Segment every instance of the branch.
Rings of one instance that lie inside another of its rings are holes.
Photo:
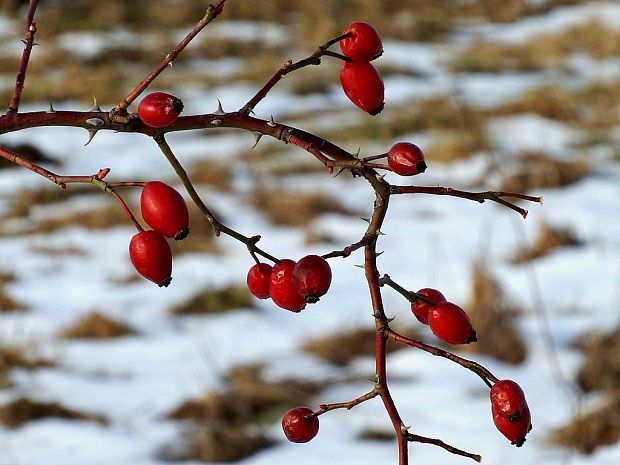
[[[239,111],[239,112],[247,115],[251,113],[261,100],[262,101],[275,85],[289,73],[310,65],[321,65],[321,56],[331,56],[346,61],[351,61],[351,59],[337,53],[326,50],[332,45],[349,36],[349,34],[345,34],[332,39],[321,45],[317,49],[311,56],[293,63],[292,60],[287,61],[271,78]]]
[[[175,48],[170,52],[166,56],[154,70],[129,93],[119,104],[113,113],[121,113],[128,108],[131,103],[165,70],[167,66],[171,64],[180,54],[185,48],[198,34],[202,29],[221,14],[226,0],[220,0],[216,5],[210,4],[205,14],[201,19]]]
[[[510,202],[504,200],[504,196],[543,204],[543,197],[531,196],[517,193],[496,191],[472,192],[463,191],[447,187],[442,187],[438,186],[434,187],[418,186],[403,186],[391,185],[391,194],[401,194],[420,193],[438,195],[445,195],[463,198],[482,203],[488,200],[501,204],[521,214],[523,218],[526,218],[528,211]]]
[[[319,409],[315,414],[315,416],[318,416],[332,410],[339,409],[343,408],[349,410],[358,405],[379,395],[379,392],[376,388],[357,398],[347,402],[336,403],[326,404],[320,404]]]
[[[16,80],[13,94],[8,108],[6,113],[17,113],[19,106],[26,76],[27,69],[32,48],[34,44],[34,38],[36,31],[36,24],[34,21],[35,12],[38,5],[38,0],[30,0],[30,4],[26,18],[25,36],[23,41],[25,45],[22,56],[19,68],[16,76]]]

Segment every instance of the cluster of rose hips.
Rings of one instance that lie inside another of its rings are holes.
[[[140,200],[141,213],[144,220],[152,229],[140,231],[133,236],[129,245],[129,254],[132,263],[139,274],[163,287],[167,287],[172,279],[172,253],[166,238],[172,238],[176,240],[184,239],[189,233],[189,216],[187,207],[183,198],[175,189],[160,181],[148,181],[143,188]]]
[[[532,429],[530,411],[526,401],[524,393],[518,384],[511,380],[502,380],[495,383],[490,391],[491,409],[494,423],[498,430],[517,447],[522,446],[525,441],[526,434]]]
[[[282,259],[272,267],[266,263],[258,263],[251,267],[247,275],[247,285],[251,293],[258,298],[263,299],[271,298],[274,303],[284,309],[294,312],[300,312],[309,303],[316,303],[322,296],[326,294],[330,286],[332,276],[331,269],[328,263],[323,257],[316,255],[308,255],[296,262],[290,259]]]
[[[380,56],[383,52],[382,41],[374,27],[367,23],[361,22],[355,22],[348,25],[343,32],[346,37],[340,41],[340,47],[344,56],[351,60],[344,63],[340,72],[340,79],[343,90],[349,99],[357,106],[371,115],[376,115],[382,111],[384,106],[384,84],[378,71],[370,62]]]
[[[430,288],[422,288],[416,294],[416,299],[411,302],[411,310],[415,317],[422,323],[428,325],[435,336],[444,342],[451,344],[468,344],[476,341],[476,333],[468,316],[462,308],[455,304],[446,300],[445,296],[438,290]]]

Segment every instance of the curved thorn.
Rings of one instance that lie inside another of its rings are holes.
[[[91,108],[91,112],[100,112],[102,111],[95,96],[93,94],[93,107]]]
[[[213,113],[216,115],[224,115],[226,114],[223,109],[221,102],[218,98],[217,101],[218,103],[216,111]]]
[[[53,109],[53,104],[51,100],[49,100],[49,106],[47,110],[46,109],[46,113],[51,114],[56,112],[54,108]]]
[[[255,131],[253,133],[255,138],[255,142],[251,149],[255,148],[258,144],[260,140],[263,136],[263,134],[259,132]]]
[[[272,128],[276,126],[276,123],[274,122],[273,115],[270,116],[270,121],[268,122],[267,123],[268,126],[272,127]]]
[[[97,133],[98,131],[99,130],[91,129],[87,131],[89,135],[87,142],[83,145],[85,146],[89,145]]]

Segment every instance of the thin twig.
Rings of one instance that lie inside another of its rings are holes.
[[[245,244],[249,251],[262,256],[276,263],[280,260],[256,246],[256,243],[260,240],[260,236],[256,236],[248,237],[223,224],[210,210],[197,192],[184,168],[175,155],[162,134],[161,136],[155,138],[156,143],[168,161],[183,184],[190,197],[212,226],[216,236],[223,234],[227,235]]]
[[[8,108],[6,113],[17,113],[19,106],[26,76],[29,61],[34,42],[34,38],[36,31],[36,24],[34,21],[35,12],[38,5],[38,0],[30,0],[30,4],[26,18],[25,35],[23,41],[25,45],[22,56],[19,68],[16,76],[16,80],[13,94]]]
[[[221,14],[226,0],[221,0],[215,5],[210,5],[205,14],[201,19],[175,48],[170,51],[154,70],[133,89],[119,104],[115,111],[121,111],[126,110],[129,106],[172,62],[176,59],[185,48],[198,34],[204,27]]]
[[[412,442],[416,442],[430,444],[437,446],[446,450],[451,453],[469,458],[477,462],[481,462],[482,457],[480,455],[467,452],[450,445],[438,439],[432,438],[427,437],[409,433],[408,432],[407,437],[408,441]]]
[[[328,404],[321,404],[319,407],[319,411],[315,412],[315,416],[321,415],[329,411],[337,409],[345,409],[350,410],[354,407],[358,405],[379,395],[379,391],[375,388],[367,393],[352,400],[347,402],[334,403]]]
[[[504,200],[504,196],[543,204],[543,198],[538,196],[530,196],[523,194],[509,192],[495,191],[471,192],[454,189],[450,187],[430,186],[405,186],[391,185],[391,194],[411,194],[418,193],[438,195],[445,195],[463,198],[475,201],[479,203],[483,203],[488,200],[501,204],[519,213],[526,219],[528,211],[514,204]]]
[[[491,387],[493,383],[497,382],[498,378],[493,375],[489,370],[476,362],[466,359],[447,351],[407,337],[400,334],[390,328],[385,330],[385,336],[395,341],[424,351],[436,356],[445,358],[475,373],[484,381],[487,386]]]

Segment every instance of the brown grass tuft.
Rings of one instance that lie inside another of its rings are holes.
[[[302,405],[319,392],[323,383],[315,383],[290,379],[270,381],[264,379],[261,365],[250,365],[234,368],[226,377],[227,390],[222,392],[211,392],[199,399],[187,401],[180,405],[169,414],[169,418],[177,420],[190,420],[191,427],[182,447],[167,447],[162,452],[162,458],[169,460],[199,460],[207,462],[233,461],[242,459],[265,447],[269,447],[272,443],[264,433],[262,424],[272,422],[293,406]]]
[[[483,263],[479,262],[474,265],[472,274],[473,278],[470,300],[465,308],[472,322],[477,334],[478,339],[476,343],[466,346],[467,350],[492,356],[506,363],[517,364],[523,362],[527,355],[526,345],[517,328],[516,329],[514,320],[522,311],[507,299],[499,283],[491,274]]]
[[[98,312],[93,312],[83,316],[75,323],[61,332],[60,337],[67,339],[105,339],[116,338],[136,334],[135,330],[126,324],[115,320]]]
[[[578,182],[590,173],[591,169],[590,165],[584,161],[568,161],[555,159],[544,153],[528,152],[520,154],[519,167],[515,172],[507,175],[499,190],[515,192],[526,192],[537,189],[563,187]]]
[[[614,391],[620,384],[620,357],[617,356],[620,352],[620,325],[611,332],[607,334],[599,333],[591,333],[583,337],[577,342],[577,346],[584,352],[584,358],[581,366],[577,373],[577,381],[580,387],[585,391],[599,390]]]
[[[346,365],[357,357],[375,355],[375,332],[374,328],[358,328],[343,332],[345,331],[305,341],[302,347],[303,350],[336,365]],[[388,341],[387,352],[392,352],[404,348],[404,345],[392,343],[392,341]]]
[[[265,215],[270,220],[277,225],[296,226],[301,226],[308,223],[322,214],[333,213],[355,216],[359,214],[346,207],[336,199],[320,193],[304,193],[280,190],[260,190],[255,192],[250,200],[255,208]]]
[[[177,305],[171,309],[171,313],[176,315],[199,314],[210,314],[219,313],[242,308],[254,308],[254,301],[245,285],[230,285],[225,287],[217,289],[206,289],[196,294],[183,303]]]
[[[585,454],[591,454],[601,447],[616,444],[620,439],[620,391],[616,388],[614,392],[609,393],[606,398],[599,406],[587,413],[572,419],[569,423],[554,431],[551,440],[556,444],[573,449]]]
[[[102,416],[78,411],[67,408],[56,402],[41,402],[24,397],[21,397],[0,407],[0,423],[9,428],[16,428],[21,426],[27,422],[52,417],[74,420],[83,420],[96,422],[102,424],[107,424],[107,419]]]
[[[514,264],[518,264],[530,261],[542,257],[551,253],[555,250],[562,247],[579,246],[584,243],[578,238],[573,230],[567,227],[554,227],[544,222],[540,224],[536,238],[533,244],[517,250],[510,260]]]
[[[0,390],[10,386],[9,372],[13,368],[33,369],[53,366],[54,362],[40,357],[36,354],[31,345],[4,345],[0,347]]]
[[[26,309],[26,305],[12,297],[8,292],[4,283],[0,283],[0,312],[22,311]]]

